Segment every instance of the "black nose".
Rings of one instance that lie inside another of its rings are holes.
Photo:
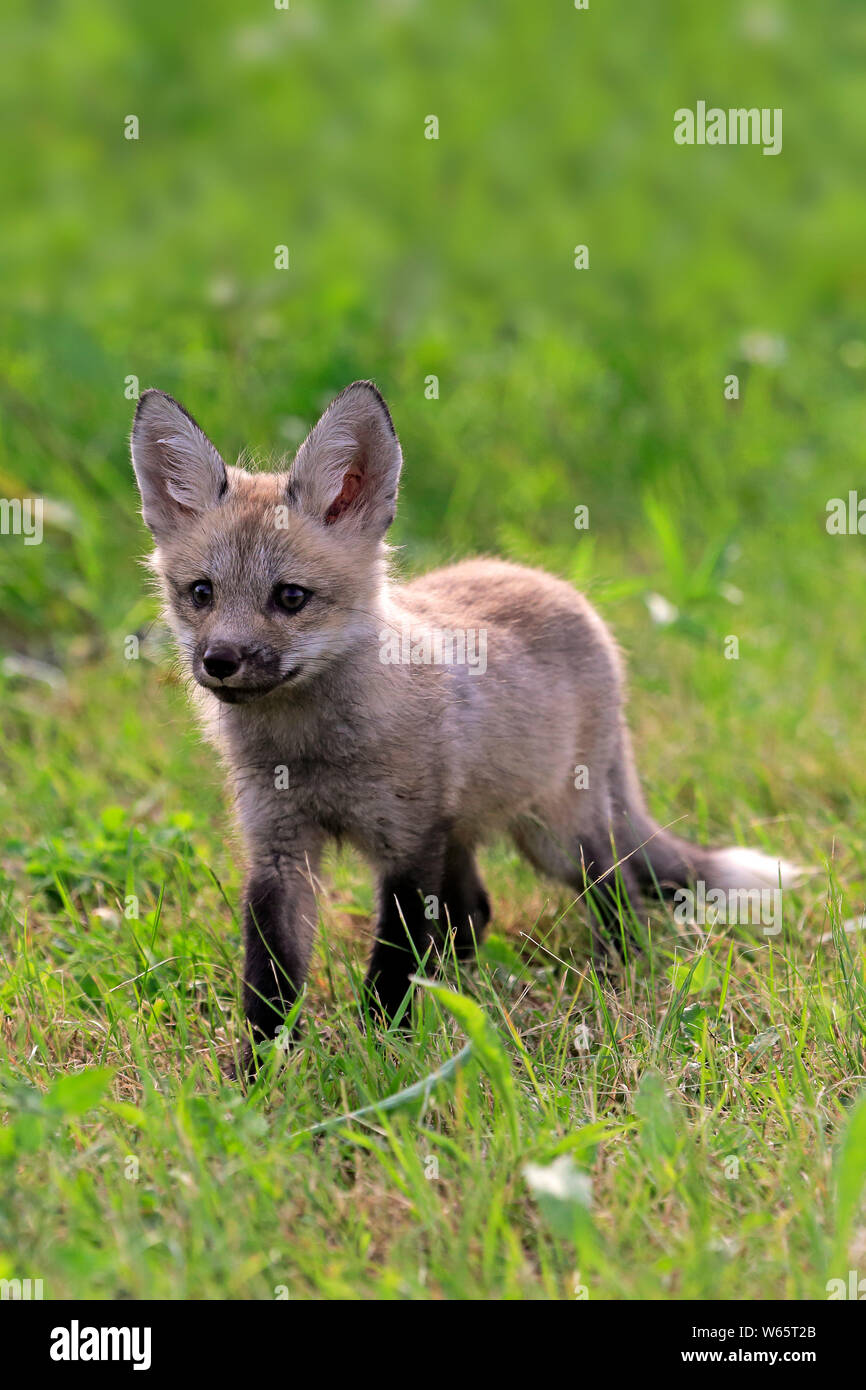
[[[225,679],[235,674],[240,668],[242,661],[242,656],[238,648],[225,644],[215,644],[208,647],[203,656],[202,661],[203,666],[208,675],[218,679]]]

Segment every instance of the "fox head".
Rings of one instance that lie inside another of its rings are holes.
[[[386,403],[372,382],[359,381],[346,388],[329,407],[300,448],[288,472],[254,473],[227,464],[190,415],[171,397],[157,390],[144,391],[138,403],[131,435],[132,460],[142,500],[142,515],[156,542],[152,559],[182,656],[196,681],[226,703],[245,703],[307,682],[350,650],[372,622],[384,577],[386,532],[394,516],[402,454]]]

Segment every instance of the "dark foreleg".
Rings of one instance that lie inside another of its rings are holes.
[[[443,927],[447,922],[454,934],[455,951],[459,959],[471,959],[491,918],[490,901],[479,874],[473,852],[458,842],[452,840],[447,847],[442,891],[443,905],[441,917]]]
[[[434,845],[418,856],[415,867],[384,872],[379,887],[379,910],[374,945],[365,984],[368,997],[389,1022],[394,1018],[407,992],[410,977],[431,952],[435,952],[441,940],[441,911],[444,846]]]
[[[302,864],[276,855],[268,866],[253,868],[246,887],[244,917],[245,958],[243,977],[243,1005],[253,1045],[263,1040],[273,1038],[283,1025],[305,983],[312,947],[316,909],[309,860]],[[247,1047],[249,1061],[253,1050]]]

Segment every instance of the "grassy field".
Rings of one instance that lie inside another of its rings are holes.
[[[827,1280],[866,1271],[863,897],[866,893],[866,728],[862,715],[866,539],[827,533],[827,501],[866,487],[866,192],[862,177],[862,79],[866,18],[854,2],[604,7],[388,2],[260,4],[12,4],[4,17],[0,248],[0,496],[45,499],[44,543],[0,534],[0,1089],[0,1278],[42,1278],[46,1298],[825,1298]],[[137,561],[146,550],[126,444],[137,387],[159,386],[184,400],[226,456],[290,454],[330,397],[353,378],[371,376],[388,396],[407,459],[395,538],[402,573],[479,550],[549,567],[589,593],[630,661],[630,720],[652,811],[690,838],[756,844],[818,870],[786,897],[782,933],[681,926],[661,904],[642,914],[651,946],[603,986],[590,973],[585,911],[498,844],[484,856],[494,927],[472,970],[447,965],[410,1035],[376,1040],[357,1029],[355,1000],[371,936],[372,884],[351,853],[328,860],[302,1042],[288,1060],[277,1053],[251,1095],[227,1079],[239,1038],[239,861],[218,770],[192,728]],[[784,151],[675,146],[673,111],[698,102],[784,109]]]

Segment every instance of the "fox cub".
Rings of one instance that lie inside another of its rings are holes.
[[[366,983],[370,1002],[388,1020],[402,1007],[416,963],[450,931],[458,954],[470,954],[490,919],[490,904],[474,858],[479,844],[504,831],[537,870],[593,897],[597,949],[619,934],[620,900],[702,879],[708,887],[747,889],[789,881],[791,868],[752,850],[699,848],[659,828],[644,806],[623,713],[623,675],[618,649],[597,613],[569,584],[542,572],[491,559],[471,559],[398,586],[389,581],[385,535],[393,519],[402,459],[389,408],[372,382],[347,386],[313,428],[287,472],[253,473],[226,464],[196,423],[172,397],[153,389],[140,396],[132,433],[132,460],[155,549],[151,561],[205,729],[227,764],[246,850],[244,1003],[251,1043],[274,1036],[305,983],[316,920],[314,883],[323,846],[330,836],[350,841],[372,863],[378,876],[378,919]]]

